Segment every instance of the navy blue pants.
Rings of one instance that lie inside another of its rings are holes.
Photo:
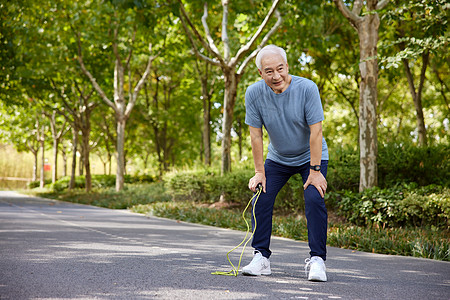
[[[283,165],[266,158],[265,165],[266,187],[266,193],[261,193],[255,207],[255,215],[257,224],[252,243],[254,249],[260,251],[263,256],[269,258],[271,254],[270,248],[270,241],[272,230],[272,220],[274,203],[277,195],[292,175],[300,173],[304,184],[309,176],[310,168],[309,170],[310,163],[295,167]],[[308,242],[310,249],[310,256],[320,256],[324,261],[326,259],[327,221],[327,212],[324,199],[320,195],[317,188],[310,184],[304,192],[305,206],[305,212],[307,220],[308,238]],[[328,162],[327,160],[322,160],[321,165],[321,173],[326,177]],[[254,221],[252,217],[252,224],[254,229]]]

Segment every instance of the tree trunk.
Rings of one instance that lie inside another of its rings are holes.
[[[124,163],[125,157],[124,152],[125,132],[126,122],[125,118],[117,118],[117,148],[116,146],[117,152],[117,161],[116,184],[116,191],[119,191],[123,189],[124,185],[125,164]]]
[[[112,156],[110,152],[108,152],[108,164],[109,162],[108,171],[108,175],[111,175],[112,171]]]
[[[53,150],[54,166],[52,170],[52,183],[55,183],[57,179],[57,166],[58,166],[57,162],[58,156],[58,144],[59,146],[58,138],[57,140],[54,136],[53,141]]]
[[[36,181],[37,179],[37,174],[38,170],[37,172],[38,158],[38,154],[37,152],[33,152],[34,160],[33,170],[33,174],[32,181]]]
[[[378,72],[377,53],[378,31],[380,22],[378,14],[374,14],[366,15],[365,20],[359,24],[358,31],[360,42],[360,62],[359,66],[361,77],[360,85],[359,132],[360,160],[360,181],[359,190],[362,191],[371,187],[377,186],[378,182],[377,161],[378,144],[377,143],[377,90]]]
[[[83,152],[84,160],[83,158],[85,173],[86,171],[85,178],[85,186],[86,192],[90,192],[92,188],[91,172],[90,167],[90,161],[89,156],[90,152],[89,145],[90,129],[87,129],[84,133],[83,131],[82,142]]]
[[[62,170],[63,172],[62,176],[64,177],[67,176],[67,154],[66,149],[67,149],[65,144],[63,142],[62,150],[63,166]]]
[[[211,166],[211,147],[210,134],[211,136],[210,129],[210,112],[211,106],[210,97],[208,91],[208,86],[207,77],[206,80],[202,80],[203,115],[203,135],[202,133],[203,139],[204,161],[206,166]]]
[[[81,145],[80,150],[79,167],[79,174],[80,176],[84,175],[84,150],[83,145]]]
[[[240,161],[242,160],[242,146],[243,142],[242,135],[242,122],[240,117],[238,117],[236,121],[236,132],[238,139],[239,162]]]
[[[40,180],[40,188],[43,188],[45,184],[45,172],[44,168],[45,162],[44,136],[44,126],[42,126],[42,130],[41,135],[39,142],[40,142],[41,160]]]
[[[359,0],[355,0],[350,11],[348,1],[346,5],[343,0],[333,0],[340,11],[349,21],[352,26],[357,30],[360,42],[360,61],[359,66],[361,78],[360,85],[359,133],[360,161],[360,181],[359,190],[361,191],[378,185],[377,155],[378,153],[377,134],[377,87],[378,75],[377,52],[378,33],[380,22],[379,16],[377,12],[385,7],[389,2],[389,0],[369,0],[365,1]],[[361,14],[363,6],[366,6],[365,12]]]
[[[76,165],[76,161],[77,157],[76,152],[77,154],[78,136],[78,129],[74,123],[73,128],[73,142],[72,140],[73,148],[72,163],[71,172],[71,176],[69,184],[69,190],[70,190],[75,188],[75,181]]]
[[[224,70],[225,80],[224,105],[223,117],[222,132],[223,136],[222,145],[222,165],[221,174],[223,175],[228,172],[231,172],[231,131],[233,119],[233,114],[236,98],[238,79],[234,69]]]
[[[409,61],[406,59],[402,59],[411,95],[416,111],[416,120],[418,133],[418,137],[419,145],[423,146],[427,146],[427,131],[425,125],[422,103],[422,92],[423,86],[425,79],[425,73],[428,66],[429,60],[429,52],[427,51],[422,54],[422,66],[419,85],[418,84],[417,91],[414,82],[414,77],[409,66]]]

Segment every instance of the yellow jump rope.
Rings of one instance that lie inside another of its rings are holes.
[[[260,195],[262,191],[262,185],[259,183],[256,189],[256,193],[253,196],[249,201],[242,214],[242,218],[243,218],[246,224],[247,228],[246,234],[244,238],[241,243],[229,251],[227,253],[227,259],[231,266],[232,270],[225,272],[218,271],[210,273],[213,275],[237,276],[238,276],[240,266],[245,249],[248,243],[252,238],[256,229],[257,224],[255,214],[255,207]],[[235,265],[230,261],[229,254],[240,247],[240,246],[244,244],[242,251],[240,255],[237,267],[236,269]],[[252,202],[253,202],[252,211],[252,217],[254,221],[254,227],[252,233],[248,238],[250,231],[250,227],[248,221],[246,220],[245,215]]]

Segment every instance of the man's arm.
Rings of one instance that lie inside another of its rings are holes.
[[[312,165],[321,165],[322,145],[322,138],[323,140],[322,131],[322,122],[315,123],[317,124],[310,125],[310,154],[311,152],[310,163]],[[310,174],[304,186],[305,190],[309,184],[314,185],[322,197],[323,198],[327,188],[327,182],[323,174],[319,171],[310,170]]]
[[[252,151],[255,169],[255,176],[250,179],[249,184],[249,189],[255,192],[258,184],[261,183],[263,187],[263,191],[266,192],[266,181],[264,165],[263,142],[263,135],[262,128],[257,128],[249,126],[251,141]]]

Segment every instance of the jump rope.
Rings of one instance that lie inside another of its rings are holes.
[[[238,276],[240,266],[245,249],[248,243],[252,238],[256,229],[257,224],[256,220],[255,211],[255,207],[260,195],[262,191],[262,187],[261,183],[259,183],[253,196],[249,201],[247,205],[243,211],[242,216],[246,224],[247,228],[246,234],[243,240],[234,248],[227,252],[227,259],[232,268],[233,269],[227,272],[219,271],[213,272],[210,274],[214,275]],[[243,248],[240,255],[237,267],[232,263],[229,257],[229,254],[240,247],[243,244]],[[254,221],[254,227],[252,233],[248,238],[250,231],[250,227],[248,222],[245,217],[245,215],[251,203],[253,203],[252,210],[252,217]]]

